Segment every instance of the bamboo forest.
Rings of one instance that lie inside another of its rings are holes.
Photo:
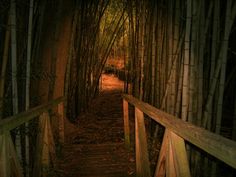
[[[0,0],[0,7],[0,177],[199,177],[236,177],[236,171],[236,0],[67,0]]]

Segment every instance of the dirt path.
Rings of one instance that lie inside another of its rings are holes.
[[[133,154],[127,152],[124,147],[124,139],[122,111],[122,100],[121,95],[123,86],[123,82],[111,75],[102,75],[102,90],[97,98],[93,100],[87,112],[81,115],[78,119],[77,129],[71,136],[71,141],[66,144],[64,150],[60,165],[60,171],[63,172],[65,177],[84,177],[82,176],[91,177],[117,177],[134,176],[134,161]]]

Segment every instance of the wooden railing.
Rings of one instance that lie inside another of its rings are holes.
[[[172,176],[181,177],[191,177],[190,172],[185,145],[185,141],[189,142],[194,145],[213,156],[224,162],[230,166],[236,169],[236,142],[225,138],[216,134],[210,132],[204,129],[193,125],[187,122],[183,121],[152,106],[137,99],[130,95],[123,95],[124,126],[125,134],[125,142],[127,147],[131,146],[130,145],[129,114],[128,115],[129,108],[129,104],[135,107],[135,136],[136,158],[136,172],[138,177],[150,177],[150,171],[146,137],[144,119],[144,114],[147,115],[158,123],[165,127],[165,132],[159,156],[154,177],[174,177]]]
[[[33,171],[32,173],[34,177],[38,177],[42,176],[43,170],[49,166],[51,160],[54,160],[55,156],[55,150],[54,137],[52,133],[51,123],[49,113],[48,111],[57,105],[58,118],[59,124],[58,130],[59,128],[59,140],[62,144],[64,141],[64,96],[54,100],[48,103],[34,108],[22,113],[7,118],[0,121],[0,177],[23,177],[23,171],[14,146],[10,133],[10,131],[31,120],[39,116],[39,128],[37,136],[37,140]],[[27,173],[26,176],[30,176]]]

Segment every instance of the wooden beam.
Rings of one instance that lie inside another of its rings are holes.
[[[39,177],[43,176],[41,175],[42,163],[41,164],[42,160],[43,145],[44,143],[43,139],[44,135],[45,123],[44,123],[45,121],[44,116],[47,115],[43,113],[43,114],[40,115],[39,120],[39,127],[37,137],[36,147],[36,151],[34,159],[33,176],[35,177]]]
[[[172,143],[171,142],[171,133],[170,131],[166,129],[165,131],[168,131],[168,136],[169,134],[168,139],[167,151],[166,166],[166,177],[181,177],[177,175],[176,170],[176,166],[174,162],[174,150],[173,150],[174,148]]]
[[[11,136],[9,132],[5,132],[4,134],[0,135],[0,176],[3,177],[8,177],[12,176],[17,177],[23,177],[23,171],[22,169],[16,153],[14,145],[12,141]]]
[[[37,139],[36,153],[34,167],[33,172],[33,176],[36,177],[47,176],[43,170],[48,168],[51,162],[55,161],[56,157],[55,152],[55,146],[50,123],[50,118],[48,113],[46,112],[45,112],[40,116],[39,131]]]
[[[4,134],[0,134],[0,176],[3,177],[9,177],[10,175],[10,163],[8,153],[9,155],[7,143],[7,138],[5,132]]]
[[[175,133],[175,134],[179,136],[203,150],[234,168],[236,168],[236,142],[223,137],[189,123],[177,118],[158,109],[152,106],[137,99],[130,95],[123,95],[123,98],[131,104],[146,114],[154,120]]]
[[[53,136],[52,131],[51,125],[50,118],[48,113],[44,113],[43,119],[44,129],[43,143],[42,156],[42,163],[44,167],[49,167],[51,162],[54,162],[56,160],[55,145]]]
[[[0,122],[0,134],[3,134],[1,133],[9,131],[19,126],[24,123],[25,123],[34,118],[40,115],[44,112],[52,108],[65,100],[65,98],[63,97],[61,97],[54,100],[49,102],[49,103],[38,106],[27,111],[10,117],[2,120]]]
[[[158,160],[156,167],[155,173],[154,177],[165,177],[166,173],[166,160],[167,152],[169,137],[167,136],[169,136],[167,131],[165,131],[162,143],[161,148],[159,155]]]
[[[170,132],[170,143],[172,146],[174,160],[174,164],[177,174],[178,177],[191,177],[190,171],[189,164],[187,156],[187,152],[186,151],[184,139],[175,134],[176,133]]]
[[[11,132],[7,133],[7,137],[9,145],[9,153],[11,165],[11,176],[17,177],[21,177],[25,176],[23,174],[23,170],[22,168],[19,160],[11,137],[10,133]]]
[[[135,108],[135,134],[136,156],[136,172],[138,177],[150,177],[150,168],[148,155],[147,144],[145,127],[144,118],[143,114],[139,109]]]
[[[125,145],[128,151],[129,149],[130,151],[130,135],[129,120],[129,113],[128,102],[123,99],[123,108],[124,124],[124,131],[125,141]]]

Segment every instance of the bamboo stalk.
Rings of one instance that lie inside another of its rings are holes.
[[[183,82],[182,99],[182,104],[181,119],[185,121],[187,121],[187,117],[188,103],[189,105],[188,101],[189,97],[188,92],[188,87],[189,81],[188,83],[189,77],[189,70],[190,46],[190,35],[192,15],[192,0],[187,0],[187,5],[186,10],[187,8],[186,23],[185,38],[184,53],[183,70]]]
[[[16,21],[16,2],[15,0],[11,0],[10,14],[11,28],[11,69],[12,73],[11,73],[12,91],[12,103],[13,115],[14,115],[18,114],[19,110],[18,103],[18,91],[17,72],[17,41],[16,26],[17,28]],[[22,159],[21,149],[20,142],[20,137],[17,133],[16,136],[15,142],[16,146],[16,149],[19,157]]]
[[[3,56],[1,72],[0,83],[0,121],[3,117],[3,110],[4,94],[5,80],[5,76],[7,67],[8,55],[9,51],[10,35],[10,31],[8,27],[6,30],[5,36],[4,47]],[[10,23],[10,15],[9,13],[8,18],[7,24],[9,27]]]
[[[235,98],[234,101],[235,99],[234,104],[234,109],[235,107],[234,112],[233,126],[232,135],[232,139],[236,141],[236,96]]]
[[[211,60],[210,77],[210,82],[212,82],[214,75],[215,68],[217,55],[217,50],[218,46],[217,44],[219,40],[219,8],[219,0],[216,0],[214,4],[214,11],[213,24],[212,41],[212,46],[211,51],[212,49],[211,56]],[[211,130],[212,126],[212,107],[210,107],[209,110],[209,117],[207,125],[207,129]]]
[[[228,46],[228,41],[231,29],[231,24],[230,26],[231,20],[231,13],[232,0],[228,0],[227,3],[225,21],[225,27],[223,43],[222,44],[223,46],[221,58],[221,70],[220,74],[219,93],[219,98],[217,106],[216,123],[216,128],[215,132],[218,134],[220,134],[221,125],[222,115],[222,109],[224,91],[225,79],[226,72],[227,58],[228,50],[227,52]]]
[[[225,27],[224,36],[224,42],[223,40],[219,50],[219,57],[217,61],[215,70],[212,81],[210,85],[209,92],[208,92],[206,105],[204,111],[202,125],[204,127],[206,127],[209,116],[209,112],[211,105],[212,107],[212,103],[214,96],[213,98],[216,89],[218,78],[222,65],[222,61],[224,64],[226,62],[222,60],[227,60],[223,57],[227,57],[228,40],[232,26],[233,22],[232,24],[233,19],[235,19],[235,15],[232,19],[232,14],[227,14],[230,16],[227,16],[228,20],[229,20],[227,23],[228,26]],[[232,13],[235,14],[236,16],[236,13]]]
[[[144,77],[144,57],[145,53],[144,48],[144,44],[145,36],[144,38],[145,32],[145,25],[144,27],[145,23],[144,24],[145,16],[145,12],[142,11],[140,7],[140,13],[141,17],[139,25],[140,31],[139,36],[139,40],[141,41],[138,41],[139,45],[138,48],[140,64],[140,74],[139,91],[139,97],[142,101],[143,98],[144,86],[143,87]],[[142,4],[141,6],[143,6]]]
[[[157,57],[156,52],[157,48],[156,39],[156,33],[155,35],[157,16],[157,5],[156,3],[154,4],[153,17],[154,15],[153,19],[152,32],[152,36],[151,36],[152,38],[151,43],[152,41],[151,58],[152,60],[151,61],[152,65],[151,70],[152,71],[151,74],[151,104],[154,105],[155,105],[155,99],[156,101],[155,95],[156,97],[155,88],[156,82],[155,77],[155,73],[157,65],[156,64],[156,59]]]
[[[13,103],[13,114],[17,114],[18,112],[18,92],[17,75],[17,50],[16,27],[16,2],[15,0],[11,0],[10,19],[11,17],[11,47],[12,65],[12,85]]]
[[[194,2],[192,2],[192,19],[191,32],[190,49],[190,53],[189,78],[189,99],[188,116],[188,121],[193,123],[194,121],[195,123],[194,116],[195,118],[194,113],[197,110],[193,110],[195,109],[196,100],[194,96],[195,96],[196,91],[195,86],[196,88],[195,79],[195,66],[196,60],[195,53],[197,32],[197,20],[195,14],[197,14],[197,10],[196,7],[198,4]]]
[[[30,0],[29,15],[28,32],[27,49],[27,58],[26,75],[26,101],[25,109],[26,111],[29,109],[30,105],[30,80],[31,62],[31,56],[32,40],[32,36],[33,18],[33,10],[34,0]],[[25,173],[27,177],[29,176],[29,156],[30,147],[29,146],[29,137],[26,133],[25,138]],[[29,127],[28,123],[26,123],[25,126],[26,132]]]
[[[171,87],[171,92],[172,98],[171,98],[174,105],[172,114],[175,115],[176,111],[176,106],[178,95],[178,82],[181,77],[181,74],[179,78],[178,73],[178,67],[179,59],[181,58],[181,54],[180,52],[176,53],[174,53],[174,51],[177,51],[178,45],[179,40],[181,40],[179,35],[180,31],[180,24],[179,20],[180,16],[180,4],[179,0],[178,0],[175,2],[174,13],[174,27],[173,41],[173,56],[174,58],[177,57],[176,61],[173,66],[173,74],[171,82],[172,86]],[[180,46],[182,49],[182,44]],[[183,35],[182,39],[184,37]],[[182,71],[181,68],[180,71]],[[183,39],[182,40],[183,42]]]

